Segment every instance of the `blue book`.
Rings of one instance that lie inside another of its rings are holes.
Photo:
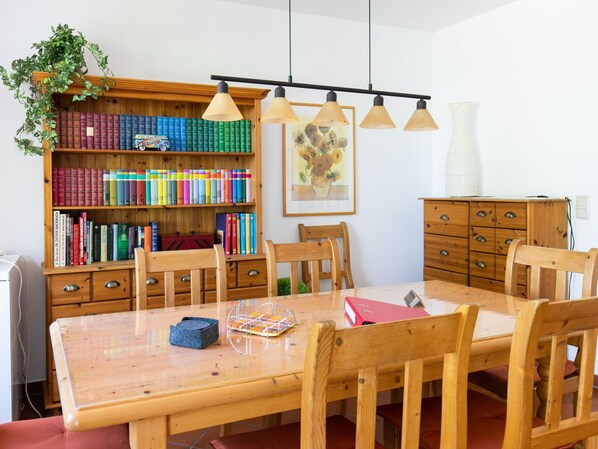
[[[243,213],[239,213],[237,214],[238,218],[240,231],[240,249],[239,253],[242,254],[247,254],[246,241],[246,215],[248,214]]]
[[[176,138],[174,117],[167,117],[167,126],[169,139],[171,140],[171,149],[174,149],[174,151],[178,151],[178,143]]]
[[[126,134],[125,115],[120,115],[119,118],[119,149],[123,150],[127,149],[126,144]]]
[[[145,116],[137,116],[138,118],[138,125],[136,134],[148,134],[146,131],[146,127]]]
[[[181,151],[189,151],[187,137],[188,130],[187,132],[188,121],[187,118],[180,118],[180,120],[181,126],[180,124],[181,132]]]
[[[134,135],[139,134],[140,134],[139,129],[139,117],[138,115],[134,115],[132,116],[131,117],[132,134],[131,138],[134,138]],[[132,145],[132,140],[130,144]]]
[[[146,134],[156,134],[152,132],[152,117],[150,116],[144,116],[145,124],[145,128]]]
[[[257,230],[256,217],[255,213],[251,213],[249,214],[250,222],[250,242],[251,246],[250,251],[251,254],[257,254],[257,243],[256,245],[257,237]]]
[[[125,206],[125,175],[124,170],[120,169],[116,169],[116,180],[117,206]]]
[[[159,133],[157,127],[157,118],[159,117],[154,116],[150,116],[150,124],[151,134],[156,135],[160,134]]]
[[[156,134],[160,135],[164,135],[168,137],[168,135],[165,129],[165,125],[164,121],[165,117],[159,115],[156,119],[157,132]]]
[[[129,150],[133,148],[134,138],[133,132],[132,125],[133,120],[131,115],[126,115],[125,118],[125,149]]]
[[[151,248],[152,252],[158,251],[158,222],[156,221],[152,221],[148,224],[150,224],[152,232],[152,243]]]

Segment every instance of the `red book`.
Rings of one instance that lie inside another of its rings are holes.
[[[72,205],[79,206],[85,205],[85,168],[78,168],[74,170],[76,170],[77,186],[76,203]]]
[[[224,244],[225,246],[226,254],[232,254],[232,242],[231,238],[232,230],[232,218],[234,214],[229,213],[226,217],[226,223],[225,240]]]
[[[93,119],[93,134],[94,138],[93,141],[94,145],[94,149],[101,149],[100,134],[101,136],[101,125],[100,114],[98,113],[92,113]],[[88,115],[88,127],[90,126],[89,117]],[[88,146],[89,144],[89,133],[88,135]]]
[[[66,147],[69,148],[74,148],[74,138],[73,117],[73,113],[71,112],[66,112]]]
[[[106,122],[107,126],[107,130],[106,135],[107,136],[106,147],[105,149],[114,149],[114,125],[113,114],[106,114],[107,118]]]
[[[84,171],[84,200],[83,205],[87,206],[91,206],[92,205],[91,198],[91,183],[92,169],[90,168],[85,168]]]
[[[103,189],[103,170],[101,169],[92,169],[92,177],[96,176],[96,182],[97,186],[96,193],[96,201],[98,206],[104,205],[103,204],[103,198],[104,194]]]
[[[85,112],[81,112],[80,115],[80,148],[83,149],[87,149],[88,147],[87,134],[87,113]]]
[[[237,215],[233,213],[232,215],[231,213],[231,231],[232,229],[231,236],[231,254],[237,254],[237,233]]]
[[[65,181],[66,176],[65,171],[67,169],[59,167],[61,168],[58,168],[58,201],[57,205],[60,206],[65,206],[66,204]]]
[[[79,112],[74,112],[72,113],[73,117],[73,148],[81,148],[81,113]]]
[[[116,149],[120,149],[120,122],[119,117],[121,117],[117,114],[113,114],[112,116],[113,124],[113,142],[111,148]]]
[[[86,115],[86,129],[85,129],[87,148],[90,149],[96,149],[95,138],[95,126],[94,117],[95,113],[87,112]]]
[[[73,265],[80,265],[80,227],[78,223],[78,222],[73,224]]]
[[[52,171],[52,204],[53,206],[57,206],[59,205],[58,201],[58,168],[53,166]]]
[[[345,312],[352,325],[359,326],[359,325],[380,323],[429,316],[427,312],[420,308],[412,308],[405,306],[367,299],[354,297],[345,297]]]
[[[64,206],[73,206],[72,194],[73,195],[73,168],[65,168],[65,190],[64,188],[65,194],[65,199]]]
[[[100,128],[99,126],[100,148],[103,149],[107,149],[108,147],[108,126],[107,122],[108,122],[107,114],[103,113],[101,114],[100,115]],[[97,134],[96,137],[97,139]],[[97,141],[96,144],[97,146]]]

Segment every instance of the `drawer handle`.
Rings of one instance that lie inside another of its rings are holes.
[[[517,214],[513,212],[509,211],[504,214],[504,215],[507,219],[508,218],[512,219],[517,218]]]
[[[507,239],[504,242],[505,244],[510,245],[512,243],[513,239],[511,238]]]
[[[249,276],[258,276],[260,273],[261,272],[257,269],[252,269],[247,272],[248,277]]]
[[[106,281],[105,288],[111,289],[116,288],[117,288],[121,285],[118,281],[114,280],[112,280],[107,282]]]
[[[476,237],[476,241],[483,243],[487,241],[485,237],[481,235]]]
[[[146,285],[155,285],[159,282],[158,281],[156,278],[152,277],[146,279]]]
[[[476,261],[476,266],[480,268],[485,268],[487,267],[486,263],[485,263],[482,261],[478,261],[477,263]]]
[[[449,219],[448,215],[443,214],[442,216],[441,214],[440,218],[439,216],[440,220],[445,221],[449,221]]]
[[[439,252],[441,256],[448,256],[449,254],[449,252],[447,250],[443,249],[444,250],[440,250]]]
[[[487,215],[486,211],[482,210],[478,210],[480,211],[477,211],[476,215],[479,217],[486,217]]]
[[[75,284],[69,284],[65,286],[64,285],[63,291],[66,292],[74,292],[79,290],[80,288],[81,287]]]
[[[180,281],[183,282],[190,282],[191,280],[191,276],[188,274],[180,276]]]

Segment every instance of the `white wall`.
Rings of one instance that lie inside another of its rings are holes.
[[[57,0],[52,2],[2,2],[0,18],[0,65],[8,67],[13,59],[31,55],[30,45],[50,36],[50,26],[63,22],[82,32],[107,53],[114,76],[186,82],[210,83],[210,73],[285,80],[288,74],[287,15],[282,11],[250,7],[213,0],[145,1],[119,1]],[[417,198],[432,193],[432,136],[428,134],[356,129],[357,214],[345,216],[282,218],[282,174],[281,126],[265,125],[263,129],[264,205],[264,236],[275,241],[294,241],[298,239],[297,223],[333,223],[344,219],[350,227],[355,282],[359,286],[421,279],[422,254],[421,205]],[[0,142],[3,169],[0,178],[0,248],[24,254],[28,262],[28,294],[26,300],[31,314],[32,338],[30,380],[44,379],[45,339],[44,281],[41,272],[43,237],[41,157],[23,157],[13,144],[13,135],[23,116],[23,111],[4,87],[0,86]],[[367,87],[367,24],[293,13],[293,75],[296,82]],[[430,94],[432,85],[432,35],[427,33],[373,26],[373,82],[376,89]],[[415,101],[386,98],[387,107],[400,129],[407,120],[415,105]],[[369,109],[372,99],[365,96],[339,94],[339,103],[356,106],[356,124],[361,121]],[[325,93],[288,89],[287,96],[291,101],[322,103]],[[442,103],[434,102],[429,106],[434,114]],[[437,122],[446,128],[449,118],[443,117]],[[92,64],[90,72],[97,75],[97,70]]]
[[[575,195],[591,195],[591,202],[598,201],[598,184],[595,179],[598,157],[595,120],[596,114],[598,67],[595,44],[598,40],[598,28],[594,25],[598,13],[598,3],[592,0],[520,0],[504,7],[433,34],[434,102],[438,111],[436,117],[448,126],[442,128],[434,137],[434,194],[444,194],[444,166],[452,125],[447,103],[466,100],[474,102],[473,133],[481,164],[481,195],[545,195],[575,199]],[[577,221],[573,210],[576,249],[584,250],[598,246],[598,212],[591,211],[590,219]],[[574,284],[574,291],[581,287]]]

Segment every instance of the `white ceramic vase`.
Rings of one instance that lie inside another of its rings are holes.
[[[445,168],[446,196],[474,196],[479,194],[478,171],[478,159],[471,139],[470,120],[471,102],[460,102],[449,104],[453,117],[453,130]]]

